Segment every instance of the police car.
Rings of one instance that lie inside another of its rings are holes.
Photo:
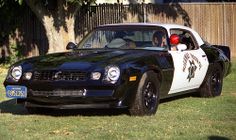
[[[156,113],[160,99],[162,99],[193,92],[197,92],[201,97],[213,97],[221,95],[223,81],[223,77],[227,76],[230,72],[230,50],[228,46],[215,45],[211,45],[207,43],[201,38],[197,32],[190,28],[184,26],[172,24],[134,23],[127,23],[123,24],[112,24],[99,26],[87,35],[78,45],[71,42],[66,46],[69,52],[50,54],[26,59],[18,62],[11,66],[5,81],[6,93],[7,97],[12,98],[16,98],[18,103],[23,103],[30,113],[41,111],[47,108],[68,109],[95,108],[127,108],[131,115],[152,115]]]

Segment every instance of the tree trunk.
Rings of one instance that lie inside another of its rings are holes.
[[[58,28],[53,25],[54,24],[54,20],[57,20],[50,17],[45,17],[43,20],[43,26],[45,27],[46,33],[48,39],[49,47],[48,53],[58,52],[65,51],[67,43],[71,41],[71,42],[75,42],[74,21],[76,19],[72,18],[71,18],[65,21],[66,26],[66,30],[64,27],[60,27]]]
[[[77,13],[79,6],[71,3],[68,3],[64,0],[59,0],[55,1],[58,2],[52,6],[56,6],[52,9],[50,9],[40,0],[26,0],[26,2],[31,9],[32,10],[43,25],[45,27],[47,39],[48,39],[49,46],[48,53],[61,52],[66,50],[66,46],[68,42],[75,42],[75,33],[74,29],[75,23],[75,18],[77,14]]]

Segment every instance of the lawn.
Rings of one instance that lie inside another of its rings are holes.
[[[224,80],[224,84],[222,96],[214,98],[202,98],[189,96],[178,98],[173,100],[165,101],[161,103],[155,116],[135,117],[130,116],[121,111],[114,112],[113,110],[92,110],[72,111],[73,113],[66,111],[55,111],[54,113],[45,115],[30,115],[22,106],[14,104],[15,100],[10,100],[5,97],[5,90],[2,84],[0,86],[0,139],[26,139],[78,139],[142,139],[206,139],[236,139],[236,60],[232,68],[232,73]],[[0,83],[3,83],[7,71],[3,69],[0,69]]]

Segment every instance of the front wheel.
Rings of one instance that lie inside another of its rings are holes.
[[[223,77],[222,68],[220,64],[219,63],[215,63],[214,65],[207,75],[207,76],[203,84],[200,88],[200,96],[203,97],[211,97],[220,96],[221,94],[223,82]]]
[[[141,79],[138,85],[137,92],[134,100],[133,103],[130,108],[129,111],[131,115],[136,115],[140,116],[147,115],[154,115],[156,112],[158,107],[159,101],[159,81],[156,73],[152,71],[148,71],[143,74]]]

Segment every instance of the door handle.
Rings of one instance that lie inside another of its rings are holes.
[[[202,57],[206,57],[206,55],[202,55]]]

